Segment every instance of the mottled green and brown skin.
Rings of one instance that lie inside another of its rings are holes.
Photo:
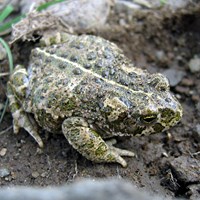
[[[58,41],[53,37],[43,40],[50,45],[43,47],[37,48],[32,51],[29,65],[27,70],[21,66],[17,66],[12,74],[8,83],[8,96],[13,117],[14,132],[17,133],[21,127],[27,130],[35,139],[41,148],[44,145],[37,131],[37,124],[44,129],[50,132],[57,133],[62,132],[72,146],[88,159],[97,162],[117,162],[124,166],[128,165],[122,156],[134,156],[134,153],[113,147],[114,141],[105,143],[104,139],[115,136],[137,136],[146,135],[163,131],[173,126],[181,119],[182,113],[182,108],[180,104],[176,99],[169,91],[169,86],[168,81],[162,74],[149,74],[147,71],[134,67],[130,60],[125,57],[120,49],[114,44],[99,37],[87,35],[78,36],[65,34],[58,34]]]

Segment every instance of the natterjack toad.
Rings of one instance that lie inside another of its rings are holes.
[[[182,114],[182,108],[180,104],[176,99],[169,91],[169,84],[167,78],[158,73],[154,74],[150,74],[146,71],[135,67],[132,63],[115,44],[99,37],[88,35],[83,35],[79,36],[67,34],[58,34],[60,39],[57,42],[55,38],[48,37],[49,45],[32,50],[29,65],[27,70],[23,67],[18,65],[10,77],[8,84],[8,96],[13,119],[14,132],[18,133],[20,127],[28,131],[40,146],[43,147],[43,143],[38,133],[38,127],[54,133],[63,133],[66,138],[75,149],[88,159],[97,162],[118,162],[124,167],[128,164],[121,156],[134,156],[134,153],[114,147],[111,141],[105,142],[105,140],[116,136],[135,136],[148,135],[166,130],[173,126],[180,121]]]

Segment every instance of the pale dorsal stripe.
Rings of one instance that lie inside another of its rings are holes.
[[[135,91],[128,87],[115,82],[113,80],[109,80],[103,77],[97,73],[96,73],[91,70],[85,69],[84,67],[77,63],[75,63],[69,60],[67,60],[64,58],[58,56],[54,54],[51,54],[47,52],[46,51],[39,48],[37,48],[37,52],[38,51],[44,54],[49,57],[53,57],[58,60],[67,62],[73,66],[78,68],[85,72],[90,74],[95,77],[99,78],[112,85],[114,85],[122,88],[132,92],[133,93],[144,93],[141,91]]]

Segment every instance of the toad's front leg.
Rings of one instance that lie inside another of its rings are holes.
[[[111,142],[106,143],[98,134],[98,133],[93,130],[89,128],[88,124],[83,118],[79,117],[72,117],[65,120],[62,125],[62,129],[63,133],[71,145],[80,153],[89,160],[91,160],[97,162],[115,162],[119,163],[124,167],[128,166],[127,165],[126,161],[120,156],[134,156],[134,153],[129,151],[113,147]]]
[[[38,133],[37,125],[33,119],[31,117],[24,109],[22,105],[22,103],[25,98],[26,90],[28,86],[28,82],[27,73],[26,69],[22,66],[18,65],[14,70],[7,84],[7,96],[9,100],[9,104],[11,111],[13,119],[13,125],[14,133],[18,133],[19,132],[19,128],[24,128],[33,137],[40,147],[43,147],[43,142],[41,138]]]

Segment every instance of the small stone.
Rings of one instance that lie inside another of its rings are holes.
[[[129,11],[127,12],[134,12],[136,10],[141,8],[141,6],[132,2],[126,1],[116,1],[116,5],[115,5],[117,12],[121,13]]]
[[[12,177],[11,176],[7,176],[6,178],[5,176],[5,181],[10,181],[8,182],[12,181]]]
[[[174,175],[179,182],[181,182],[186,185],[186,184],[190,183],[195,183],[199,182],[199,165],[196,159],[194,158],[189,157],[185,156],[180,156],[180,157],[173,159],[175,160],[170,161],[170,165]]]
[[[174,87],[175,86],[182,80],[185,75],[185,72],[173,69],[168,69],[162,72],[162,74],[163,74],[169,79],[170,85],[170,86]]]
[[[31,174],[33,178],[37,178],[40,174],[36,171],[37,172],[32,172],[32,174]]]
[[[179,93],[188,95],[190,91],[189,88],[181,86],[176,86],[175,90]]]
[[[188,64],[189,66],[190,71],[193,73],[199,72],[200,70],[200,58],[199,57],[195,55],[194,58],[191,59]]]
[[[47,172],[43,172],[41,175],[41,177],[45,178],[46,176],[47,178],[48,173]]]
[[[10,171],[6,168],[0,168],[0,177],[3,178],[9,175],[10,175]]]
[[[200,103],[199,101],[196,105],[196,108],[200,115]]]
[[[155,52],[157,53],[155,54],[157,59],[160,61],[163,61],[166,57],[165,53],[163,52],[165,51],[160,50]]]
[[[3,156],[1,157],[5,156],[5,155],[7,151],[7,149],[6,148],[2,148],[0,151],[0,156]]]
[[[190,183],[187,188],[188,190],[189,188],[189,190],[186,195],[188,194],[188,195],[191,200],[195,200],[199,199],[200,195],[199,188],[200,188],[200,184],[194,184],[190,185]]]
[[[13,155],[13,159],[16,160],[18,160],[20,155],[19,153],[15,153],[17,154]]]
[[[181,82],[181,85],[188,86],[193,86],[194,84],[194,80],[186,78],[183,78]]]
[[[192,95],[192,100],[195,102],[200,102],[200,96],[198,95]]]
[[[196,126],[196,130],[199,136],[200,136],[200,124],[197,124]]]

